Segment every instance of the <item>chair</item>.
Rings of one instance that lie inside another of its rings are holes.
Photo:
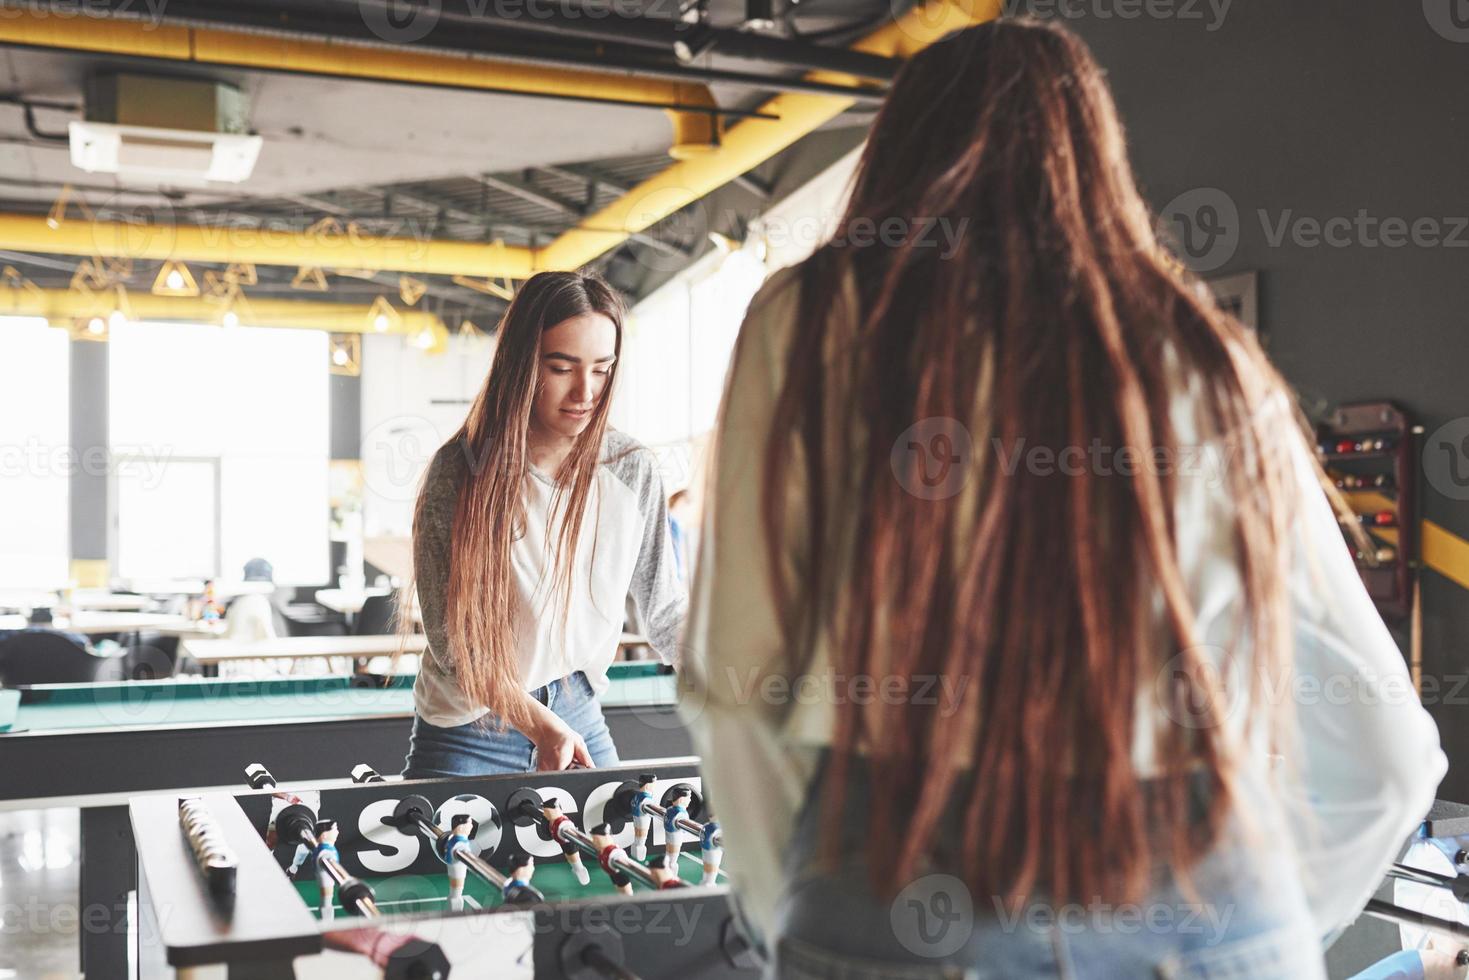
[[[7,687],[54,683],[88,683],[94,681],[107,661],[93,654],[85,645],[58,631],[42,629],[28,629],[15,632],[0,642],[0,683]]]
[[[395,632],[396,609],[396,592],[383,596],[370,596],[365,599],[361,609],[356,616],[355,631],[356,635],[388,635]]]
[[[96,679],[100,681],[149,680],[168,678],[176,675],[176,656],[170,656],[167,651],[150,644],[130,647],[123,655],[107,658],[98,658],[101,662]]]

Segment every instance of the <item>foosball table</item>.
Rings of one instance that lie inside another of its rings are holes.
[[[366,766],[355,767],[351,783],[278,785],[264,765],[250,765],[239,792],[139,796],[128,803],[138,859],[138,924],[132,935],[134,975],[265,980],[376,977],[434,980],[450,977],[755,978],[759,965],[737,926],[722,868],[722,838],[704,799],[695,758],[674,758],[611,768],[426,780],[386,780]]]

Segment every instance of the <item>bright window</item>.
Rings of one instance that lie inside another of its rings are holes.
[[[116,486],[118,540],[117,571],[121,577],[196,577],[202,574],[238,577],[246,560],[261,556],[272,563],[278,584],[317,585],[329,580],[328,501],[329,410],[328,336],[317,330],[214,327],[190,324],[128,323],[110,331],[111,445],[118,460]],[[211,562],[213,568],[195,570],[194,566]]]
[[[69,481],[72,467],[89,462],[74,455],[69,444],[69,338],[65,330],[50,328],[42,318],[0,317],[0,364],[6,367],[4,384],[0,384],[0,501],[0,588],[49,589],[64,585],[69,577]]]

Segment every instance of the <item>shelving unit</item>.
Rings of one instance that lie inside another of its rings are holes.
[[[1344,524],[1344,536],[1368,593],[1385,619],[1409,622],[1412,650],[1410,658],[1415,684],[1420,677],[1418,584],[1420,515],[1417,488],[1417,468],[1422,430],[1401,407],[1391,402],[1377,401],[1341,405],[1317,429],[1317,451],[1322,464],[1365,530],[1371,545],[1364,551]]]

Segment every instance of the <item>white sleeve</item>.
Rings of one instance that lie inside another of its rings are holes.
[[[1300,498],[1291,586],[1295,641],[1295,675],[1291,691],[1298,722],[1300,799],[1290,801],[1309,818],[1293,822],[1309,908],[1321,936],[1348,924],[1360,913],[1415,826],[1427,815],[1447,766],[1436,727],[1414,692],[1402,655],[1365,590],[1302,439],[1293,439],[1293,461]]]
[[[783,302],[764,303],[775,285],[773,280],[753,303],[744,324],[731,368],[715,444],[715,468],[709,478],[682,672],[682,712],[700,756],[704,786],[723,835],[737,905],[757,943],[769,935],[782,884],[783,860],[811,778],[815,755],[792,747],[780,734],[790,699],[762,685],[771,677],[784,679],[784,658],[776,610],[768,587],[760,506],[762,460],[775,396],[775,369],[764,320],[788,313]]]

